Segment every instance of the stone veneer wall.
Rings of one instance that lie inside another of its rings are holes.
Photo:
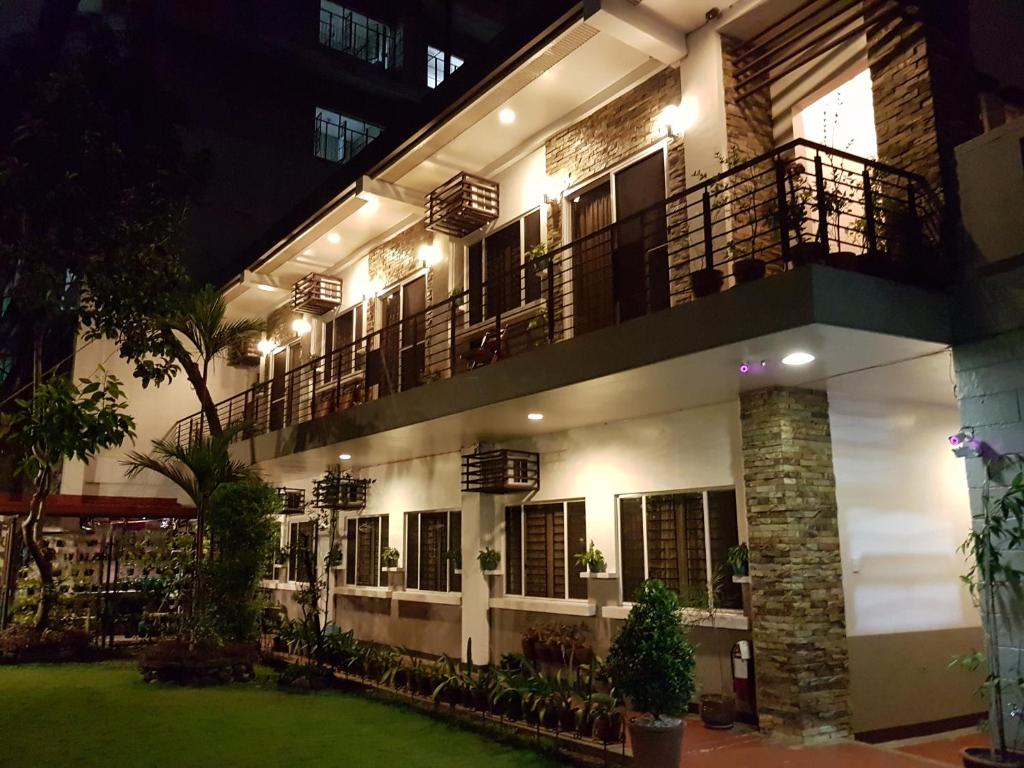
[[[568,171],[574,184],[595,176],[650,147],[661,139],[655,132],[655,121],[665,107],[680,103],[681,89],[678,68],[668,67],[604,107],[548,139],[545,146],[546,173],[551,176]],[[670,196],[684,189],[686,184],[683,144],[680,138],[669,143],[667,167],[668,192]],[[561,211],[556,206],[552,206],[547,229],[549,247],[557,247],[562,241]]]
[[[906,13],[884,24],[870,26],[867,37],[869,65],[871,71],[879,160],[921,174],[940,195],[945,194],[951,212],[956,210],[957,188],[954,147],[980,133],[979,107],[970,53],[967,4],[961,0],[934,0],[928,3],[920,3],[921,10],[913,15]],[[866,0],[864,13],[870,25],[888,11],[893,4],[887,0]]]
[[[368,254],[368,268],[370,281],[380,278],[384,286],[392,286],[410,276],[421,268],[418,256],[420,246],[430,242],[434,235],[426,230],[425,222],[419,222],[398,234],[390,240],[370,250]],[[437,287],[433,285],[434,270],[429,270],[427,275],[426,294],[426,303],[428,307],[445,296],[446,286]],[[377,303],[371,300],[366,315],[366,332],[371,334],[377,327]]]
[[[750,557],[752,629],[759,718],[762,729],[769,733],[797,738],[811,742],[851,736],[849,677],[840,550],[827,392],[788,388],[770,388],[741,394],[742,444]]]

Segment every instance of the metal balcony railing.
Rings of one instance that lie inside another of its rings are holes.
[[[394,36],[390,27],[384,23],[332,4],[333,8],[329,8],[322,5],[320,9],[319,40],[321,44],[387,70],[393,67]]]
[[[491,275],[451,297],[287,372],[283,382],[262,382],[217,405],[222,425],[241,423],[240,440],[318,418],[499,362],[504,358],[696,300],[702,296],[814,262],[916,284],[935,283],[942,270],[938,207],[923,178],[899,169],[813,143],[796,141],[706,180],[635,215]],[[205,418],[197,413],[178,422],[172,430],[179,443],[205,433]]]

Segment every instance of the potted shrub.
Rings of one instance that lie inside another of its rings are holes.
[[[596,548],[592,539],[586,552],[576,554],[575,557],[577,566],[584,569],[590,573],[603,573],[606,569],[606,562],[602,552]]]
[[[685,712],[694,693],[695,677],[695,652],[682,627],[680,607],[676,595],[658,580],[648,580],[641,585],[632,609],[610,650],[607,663],[615,688],[632,702],[633,708],[645,714],[630,720],[628,724],[634,752],[635,764],[640,768],[656,768],[680,765],[684,721],[678,716]]]
[[[733,266],[733,276],[738,284],[756,281],[764,277],[766,273],[766,262],[755,257],[746,257],[734,261]]]
[[[699,298],[719,292],[722,286],[724,279],[723,273],[717,269],[705,267],[697,270],[690,274],[691,285],[694,296]]]
[[[490,547],[488,547],[483,550],[480,550],[477,557],[481,570],[486,574],[495,572],[499,568],[501,557],[500,552]]]
[[[460,548],[452,548],[447,553],[446,557],[451,563],[455,573],[460,575],[462,571],[462,553]]]
[[[386,569],[391,568],[397,568],[400,560],[400,553],[395,547],[387,547],[382,550],[380,555],[382,568]]]
[[[1014,553],[1024,547],[1024,455],[1006,455],[986,461],[986,478],[982,493],[981,513],[973,515],[973,528],[959,550],[969,558],[969,571],[962,577],[979,606],[984,617],[986,650],[984,654],[974,653],[954,660],[965,668],[976,669],[985,664],[988,668],[988,675],[982,689],[990,701],[992,747],[967,747],[960,752],[965,768],[1023,768],[1024,754],[1011,748],[1006,731],[1005,718],[1013,716],[1013,704],[1006,699],[1010,691],[1019,696],[1024,688],[1019,660],[1015,666],[1010,656],[1000,653],[997,630],[993,624],[998,620],[1000,607],[1021,603],[1024,571],[1014,559]],[[993,494],[993,483],[1002,489]]]
[[[736,546],[730,547],[727,553],[727,563],[732,570],[733,576],[742,578],[749,576],[749,552],[747,544],[744,542]]]

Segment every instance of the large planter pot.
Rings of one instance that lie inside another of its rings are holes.
[[[987,747],[969,747],[961,750],[961,758],[965,768],[1024,768],[1024,754],[1012,751],[1008,752],[1006,760],[1001,760],[997,754]]]
[[[713,729],[731,729],[735,723],[735,697],[727,694],[705,694],[700,697],[700,713],[703,724],[707,727]]]
[[[766,262],[760,259],[754,258],[747,258],[735,261],[732,270],[736,282],[740,284],[744,283],[753,282],[764,277],[766,273]]]
[[[656,720],[652,718],[635,718],[628,723],[634,758],[633,765],[637,768],[663,768],[667,766],[680,766],[681,759],[684,721],[674,718],[663,718]]]
[[[819,242],[815,241],[797,243],[791,246],[789,259],[792,264],[797,267],[807,264],[820,263],[826,258],[828,252],[826,246]]]
[[[721,271],[716,269],[708,269],[704,268],[694,272],[690,275],[693,292],[696,297],[703,297],[716,293],[721,289],[724,277]]]

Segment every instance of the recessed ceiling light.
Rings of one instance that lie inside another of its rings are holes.
[[[352,459],[352,455],[347,453],[343,453],[338,456],[339,460],[344,461],[348,461]]]
[[[328,242],[332,244],[337,244],[341,242],[341,236],[337,232],[333,232],[328,233],[327,238]]]
[[[802,351],[795,351],[783,357],[781,362],[785,365],[790,366],[801,366],[806,365],[812,362],[816,359],[814,355],[810,353]]]
[[[504,108],[499,113],[499,121],[503,124],[508,125],[514,123],[516,119],[516,114],[511,108]]]
[[[273,292],[277,290],[274,286],[263,284],[256,284],[257,289],[266,292]]]
[[[535,421],[540,421],[544,419],[544,414],[537,412],[532,412],[527,415],[528,420]]]

